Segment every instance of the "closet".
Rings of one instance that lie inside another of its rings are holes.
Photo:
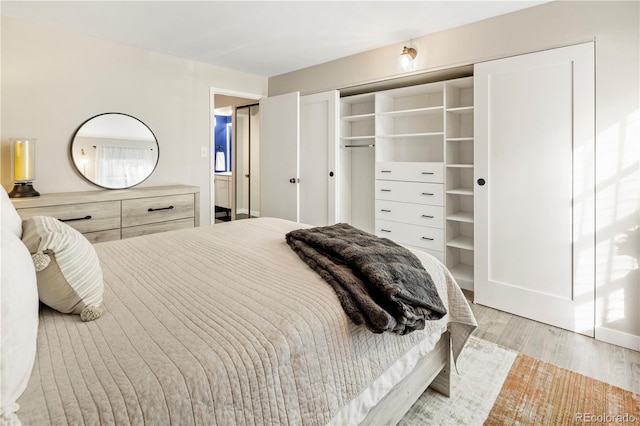
[[[260,103],[261,113],[261,132],[260,170],[261,182],[261,215],[266,216],[277,217],[318,226],[335,223],[338,203],[336,193],[336,177],[338,121],[338,91],[330,91],[312,95],[301,96],[296,92],[262,99]]]
[[[427,252],[445,262],[463,288],[473,289],[473,223],[473,115],[474,109],[472,76],[456,79],[345,97],[341,99],[340,117],[339,186],[340,207],[337,221],[347,222],[366,231]]]

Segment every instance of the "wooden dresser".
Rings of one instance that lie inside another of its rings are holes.
[[[132,237],[141,235],[199,226],[199,188],[194,186],[175,185],[171,186],[145,187],[120,190],[104,190],[80,192],[44,194],[38,197],[11,199],[14,205],[23,220],[39,215],[56,217],[84,234],[92,243]]]

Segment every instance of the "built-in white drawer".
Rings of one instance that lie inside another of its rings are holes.
[[[375,178],[387,180],[410,181],[421,182],[444,183],[444,164],[439,162],[377,162],[375,168]]]
[[[444,204],[444,193],[443,184],[415,182],[387,181],[388,180],[376,180],[375,185],[375,196],[376,200],[384,200],[443,206]]]
[[[404,244],[436,251],[444,252],[444,230],[440,229],[382,220],[375,220],[376,225],[375,234],[380,237],[385,237],[400,244]]]
[[[444,228],[444,207],[431,205],[406,203],[394,201],[380,200],[376,200],[376,209],[375,218],[379,219],[437,228]]]

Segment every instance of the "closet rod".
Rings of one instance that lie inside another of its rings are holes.
[[[343,145],[343,148],[371,148],[376,146],[373,144],[368,144],[366,145]]]

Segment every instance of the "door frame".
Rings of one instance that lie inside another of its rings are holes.
[[[214,169],[215,165],[215,157],[213,154],[215,150],[214,112],[216,108],[214,99],[216,95],[221,95],[248,99],[251,101],[257,101],[266,96],[262,94],[246,92],[214,87],[210,86],[209,95],[209,139],[208,154],[209,162],[209,182],[210,200],[209,207],[210,223],[215,225],[215,186],[213,182],[215,175]],[[232,212],[235,212],[235,204],[236,190],[235,179],[233,179],[233,187],[231,204]],[[232,158],[235,163],[236,152],[235,151],[235,126],[233,126],[234,134],[232,138]],[[232,170],[235,170],[235,165],[234,163]]]

